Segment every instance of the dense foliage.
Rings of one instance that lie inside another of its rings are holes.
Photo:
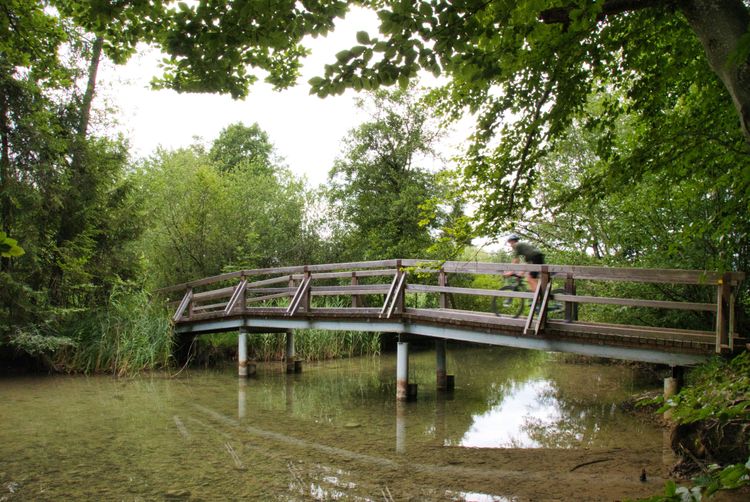
[[[728,270],[748,269],[750,166],[745,110],[749,46],[747,0],[731,0],[709,15],[707,0],[621,2],[576,0],[563,6],[554,1],[369,2],[288,2],[200,1],[187,4],[165,1],[103,2],[11,0],[0,11],[0,279],[0,346],[32,354],[49,354],[90,343],[69,327],[96,318],[122,287],[138,298],[140,287],[151,288],[235,269],[313,262],[403,257],[460,258],[474,231],[495,238],[510,226],[546,251],[550,262]],[[165,72],[156,83],[182,91],[217,91],[243,97],[260,75],[280,89],[296,82],[305,36],[326,34],[353,4],[378,11],[380,34],[359,32],[356,47],[339,52],[325,74],[310,81],[313,93],[322,96],[350,88],[366,91],[398,83],[396,91],[378,90],[361,101],[370,118],[347,136],[324,194],[314,194],[288,172],[266,133],[258,125],[230,124],[215,141],[132,161],[124,140],[90,133],[106,129],[106,114],[94,114],[98,63],[104,58],[123,63],[141,41],[156,44],[166,52]],[[467,111],[475,113],[476,128],[455,177],[433,153],[442,127],[434,117],[456,118]],[[629,316],[651,324],[703,327],[712,320],[704,315],[667,316],[601,306],[582,314],[603,321]],[[633,296],[712,301],[696,288],[634,287]],[[409,81],[422,69],[445,76],[445,85],[421,101]],[[739,296],[740,328],[746,330],[747,293]],[[498,287],[496,283],[480,277],[476,287]]]
[[[137,246],[141,250],[145,275],[153,286],[160,287],[241,268],[258,268],[316,261],[317,237],[311,229],[307,217],[307,205],[312,194],[284,168],[270,162],[273,150],[265,134],[255,125],[250,128],[236,124],[225,129],[207,153],[200,145],[175,151],[160,151],[140,165],[134,177],[144,200],[144,212],[149,215],[149,224]]]
[[[419,99],[415,88],[390,93],[382,91],[373,94],[370,103],[360,102],[360,109],[369,108],[371,119],[350,132],[344,143],[342,156],[336,161],[329,174],[328,196],[334,217],[332,221],[335,238],[341,241],[344,261],[355,259],[366,260],[417,257],[425,257],[440,223],[440,213],[432,212],[426,218],[422,206],[438,194],[436,174],[442,166],[435,152],[435,146],[441,135],[437,126],[430,118],[429,111]]]

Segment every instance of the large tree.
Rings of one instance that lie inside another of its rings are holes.
[[[338,53],[323,75],[311,81],[313,93],[324,96],[350,88],[367,90],[398,82],[404,85],[422,69],[449,77],[440,102],[443,112],[457,116],[468,110],[477,115],[477,130],[465,156],[464,181],[478,196],[478,218],[485,223],[485,232],[495,231],[528,207],[535,189],[539,163],[595,91],[622,90],[592,121],[607,128],[625,111],[652,118],[653,130],[659,132],[659,117],[690,93],[718,106],[718,112],[733,111],[734,124],[722,123],[720,142],[748,150],[750,102],[750,3],[746,0],[556,0],[320,1],[247,2],[238,0],[201,0],[191,4],[150,1],[158,9],[128,33],[158,44],[168,55],[165,71],[156,84],[182,91],[227,92],[238,98],[246,95],[251,84],[262,76],[280,89],[295,83],[302,57],[307,54],[303,37],[327,34],[352,4],[376,10],[380,20],[379,34],[358,33],[358,45]],[[124,12],[120,2],[97,2],[83,14],[117,18]],[[601,147],[604,156],[618,156],[603,136]],[[744,164],[733,171],[738,178],[749,178]]]
[[[708,122],[720,127],[690,139],[704,144],[718,140],[729,148],[750,152],[747,125],[750,102],[750,7],[746,0],[712,1],[575,1],[564,4],[552,1],[489,1],[472,0],[459,2],[386,2],[379,11],[381,36],[359,33],[359,45],[337,55],[337,61],[326,68],[325,78],[312,79],[313,90],[322,96],[349,88],[370,88],[412,78],[422,68],[445,74],[451,79],[441,94],[443,110],[456,116],[467,110],[477,114],[477,127],[464,162],[465,181],[478,196],[480,218],[486,232],[494,232],[529,207],[536,188],[539,163],[575,118],[584,115],[589,125],[612,131],[622,113],[634,113],[650,121],[649,133],[643,136],[645,145],[655,135],[671,140],[662,150],[679,151],[681,138],[671,136],[661,118],[684,103],[704,102],[703,112],[713,106]],[[596,115],[585,115],[585,105],[593,93],[610,93],[611,97]],[[600,154],[616,161],[619,153],[608,139],[613,133],[601,137]],[[747,155],[734,169],[735,178],[749,179]],[[642,172],[645,166],[621,161],[625,171]],[[734,110],[734,122],[724,122],[725,110]],[[705,115],[692,117],[692,127],[700,127]],[[651,162],[650,169],[669,168]],[[747,181],[738,188],[746,190]]]
[[[371,95],[371,99],[360,101],[360,107],[371,112],[370,119],[351,131],[344,141],[344,153],[336,161],[329,174],[330,185],[328,194],[338,225],[334,225],[346,251],[343,259],[384,259],[398,257],[406,258],[424,256],[433,239],[431,233],[437,221],[437,212],[424,221],[422,206],[438,193],[435,181],[435,163],[439,164],[434,151],[440,133],[424,104],[418,100],[414,88],[391,92],[379,91]]]

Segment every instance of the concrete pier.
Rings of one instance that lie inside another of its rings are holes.
[[[397,401],[406,401],[408,398],[408,343],[399,341],[397,344],[397,384],[396,395]]]
[[[244,328],[240,328],[238,340],[238,373],[239,377],[246,378],[248,375],[248,365],[247,334],[247,330]]]
[[[672,375],[664,379],[664,387],[663,396],[665,400],[677,394],[682,388],[684,377],[684,368],[680,366],[673,366],[671,369]]]

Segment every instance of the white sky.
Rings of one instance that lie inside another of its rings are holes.
[[[333,96],[323,99],[309,95],[308,79],[323,74],[323,66],[333,61],[335,53],[356,44],[356,31],[377,32],[377,18],[372,11],[353,9],[344,21],[339,20],[336,31],[325,38],[310,39],[306,44],[313,52],[305,61],[298,86],[278,93],[261,80],[251,88],[249,96],[243,101],[236,101],[227,95],[197,94],[179,94],[170,90],[153,91],[149,87],[150,78],[159,73],[158,65],[159,55],[156,51],[144,51],[123,67],[107,66],[102,69],[100,80],[110,101],[118,107],[121,130],[130,141],[133,154],[137,157],[147,156],[160,146],[170,149],[191,145],[197,135],[205,143],[211,143],[227,125],[238,122],[250,125],[256,122],[267,132],[278,153],[296,174],[306,176],[312,186],[324,183],[334,160],[340,151],[341,141],[350,130],[369,118],[354,105],[356,93],[349,91],[340,96]],[[453,154],[451,147],[446,147],[443,153]]]

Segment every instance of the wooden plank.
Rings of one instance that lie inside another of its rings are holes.
[[[378,269],[376,270],[360,270],[341,272],[317,273],[313,275],[313,280],[333,279],[340,278],[350,278],[354,273],[355,276],[360,278],[365,277],[392,276],[396,274],[396,269]]]
[[[325,272],[337,270],[356,269],[388,268],[397,266],[398,260],[393,259],[391,260],[368,261],[358,262],[351,262],[330,264],[314,265],[309,265],[307,269],[311,272]]]
[[[447,276],[443,268],[439,269],[438,281],[439,287],[447,287]],[[443,309],[447,308],[448,304],[447,295],[442,290],[439,294],[439,307]],[[408,290],[409,285],[407,285]]]
[[[538,303],[542,285],[541,282],[537,286],[536,290],[534,294],[530,308],[529,314],[525,325],[523,333],[527,334],[531,325],[533,318],[535,314],[536,306]]]
[[[194,301],[205,301],[207,300],[225,297],[230,297],[234,291],[236,287],[227,287],[198,293],[194,293]]]
[[[397,306],[399,306],[401,311],[403,311],[403,304],[398,305],[400,300],[403,301],[403,290],[405,282],[407,275],[406,273],[400,273],[399,281],[397,285],[393,295],[393,299],[387,313],[386,318],[390,319],[393,313]]]
[[[388,285],[384,285],[383,287],[373,288],[365,288],[363,285],[356,288],[346,287],[349,289],[314,288],[311,287],[310,294],[314,296],[345,296],[356,295],[379,294],[388,294]]]
[[[684,330],[644,327],[625,325],[619,325],[599,323],[568,323],[562,320],[548,320],[548,327],[556,331],[567,332],[582,334],[597,334],[602,335],[606,338],[608,336],[640,336],[651,340],[659,338],[666,340],[694,341],[709,345],[713,344],[714,336],[711,332],[688,330]]]
[[[311,279],[309,275],[300,283],[300,285],[291,301],[289,306],[285,313],[288,315],[294,315],[299,309],[303,302],[303,300],[310,286]]]
[[[247,284],[247,280],[243,279],[237,286],[225,308],[224,313],[227,314],[233,310],[240,298],[244,298],[244,291]]]
[[[193,294],[192,289],[188,289],[179,305],[177,310],[173,316],[172,320],[177,323],[182,317],[185,311],[190,304],[193,298]]]
[[[710,303],[698,303],[637,299],[587,296],[579,295],[555,294],[552,298],[557,301],[576,303],[617,305],[626,306],[656,308],[697,311],[714,311],[716,308],[716,304]]]
[[[559,274],[572,274],[576,279],[595,280],[609,280],[654,283],[661,283],[706,285],[715,284],[722,275],[714,272],[691,270],[669,269],[618,268],[581,266],[549,265],[549,271]]]
[[[531,292],[496,290],[486,289],[451,287],[445,287],[429,285],[411,284],[407,284],[406,291],[415,293],[419,292],[428,293],[447,293],[462,294],[480,296],[508,297],[513,298],[521,298],[530,299],[534,296]]]
[[[723,341],[724,311],[723,306],[724,300],[723,296],[724,290],[721,284],[717,288],[717,295],[716,320],[715,351],[717,354],[721,352]]]
[[[285,283],[290,280],[290,275],[286,275],[263,280],[251,282],[247,284],[247,289],[255,289],[260,287],[265,286],[276,284]],[[299,277],[302,278],[301,274]]]
[[[279,298],[289,298],[290,294],[289,292],[281,292],[283,293],[278,293],[259,296],[253,297],[247,297],[246,300],[247,303],[255,303],[269,300]],[[295,290],[290,290],[293,291]]]
[[[438,310],[430,309],[425,309],[405,308],[405,314],[409,317],[413,317],[435,321],[443,321],[447,324],[460,324],[460,322],[472,322],[486,325],[495,329],[505,327],[511,328],[519,333],[522,331],[525,320],[508,316],[499,316],[492,313],[487,313],[464,311],[449,309],[442,309]]]
[[[723,275],[715,272],[693,270],[622,268],[558,265],[547,265],[552,276],[566,276],[570,274],[577,279],[596,280],[613,280],[638,282],[716,285]],[[438,273],[441,264],[444,271],[450,273],[500,274],[506,271],[528,272],[541,270],[540,265],[528,264],[489,263],[471,262],[441,262],[433,260],[412,260],[401,260],[402,266],[415,267],[424,271]],[[159,289],[155,293],[165,293],[193,288],[233,279],[243,276],[300,274],[304,272],[305,266],[282,267],[242,270],[199,279]],[[345,270],[396,267],[399,260],[383,260],[376,261],[310,265],[306,267],[310,272],[339,274]],[[745,274],[741,272],[730,272],[725,276],[730,284],[735,286],[745,279]],[[339,276],[334,274],[331,278]]]
[[[394,277],[387,293],[380,314],[380,318],[387,312],[389,304],[391,300],[393,293],[400,278],[403,274],[399,272]]]
[[[536,325],[535,330],[535,335],[539,335],[540,331],[543,331],[546,323],[547,311],[547,307],[550,295],[552,284],[551,282],[542,280],[540,283],[540,288],[543,282],[547,284],[544,287],[544,294],[539,311],[539,318]],[[544,274],[541,276],[543,277],[547,275],[548,278],[548,274]]]
[[[295,287],[277,287],[275,288],[254,288],[247,291],[249,293],[255,294],[274,293],[281,293],[283,292],[291,296],[298,289]]]
[[[199,312],[212,310],[221,311],[222,315],[226,315],[224,310],[228,302],[223,302],[219,303],[202,305],[198,305],[194,306],[194,311]]]

